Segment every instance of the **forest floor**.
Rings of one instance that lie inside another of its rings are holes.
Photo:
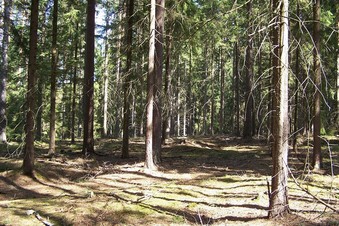
[[[7,149],[2,146],[0,161],[0,225],[43,225],[43,220],[56,225],[339,225],[339,213],[332,209],[339,210],[339,137],[333,138],[328,145],[324,145],[324,171],[316,173],[310,171],[304,163],[313,149],[300,145],[297,152],[290,151],[289,164],[291,172],[289,182],[289,205],[292,213],[283,218],[267,220],[269,202],[267,181],[270,181],[272,162],[266,142],[259,140],[245,141],[235,137],[220,136],[211,138],[203,137],[174,139],[163,147],[163,161],[158,172],[148,172],[144,170],[144,139],[131,139],[129,159],[120,159],[121,140],[103,139],[96,141],[96,150],[100,155],[85,157],[81,154],[81,143],[72,145],[68,142],[59,142],[56,156],[52,158],[47,156],[48,145],[44,143],[37,143],[36,158],[36,178],[32,179],[21,175],[22,156],[12,156],[20,153],[12,143]]]

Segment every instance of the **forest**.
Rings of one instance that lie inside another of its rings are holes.
[[[0,225],[339,225],[339,2],[335,0],[138,0],[0,0]]]

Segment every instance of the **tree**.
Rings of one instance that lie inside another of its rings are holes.
[[[124,109],[123,132],[123,137],[122,154],[122,158],[129,158],[129,129],[131,110],[130,111],[131,106],[130,101],[131,103],[132,82],[131,84],[132,76],[132,51],[133,29],[133,20],[134,4],[134,0],[127,0],[127,26],[125,30],[126,32],[126,47],[125,45],[126,51],[126,71],[125,69],[126,74],[125,81],[123,86],[124,90]]]
[[[164,17],[164,12],[165,0],[151,0],[150,23],[150,33],[151,31],[149,47],[149,67],[147,79],[147,89],[146,130],[146,156],[145,167],[150,170],[156,170],[157,165],[160,161],[161,143],[161,101],[162,77],[163,39]]]
[[[337,130],[339,130],[339,32],[338,33],[337,36],[337,69],[337,81],[336,86],[337,108],[336,120],[337,124]],[[337,32],[338,30],[339,31],[339,8],[339,4],[336,4],[336,24]]]
[[[55,126],[56,120],[56,85],[57,69],[58,59],[57,38],[57,32],[58,10],[58,0],[54,0],[53,11],[52,32],[52,54],[51,52],[52,57],[51,62],[52,60],[51,73],[51,81],[50,79],[51,90],[50,101],[51,99],[50,106],[50,133],[49,150],[49,154],[51,155],[55,153],[55,148],[56,130]]]
[[[6,91],[8,72],[8,53],[9,35],[10,19],[10,15],[12,7],[12,0],[7,0],[9,1],[4,1],[3,24],[3,31],[2,44],[0,74],[0,142],[7,143],[6,129],[7,125],[6,108]]]
[[[35,119],[34,115],[36,104],[35,105],[36,85],[36,73],[37,67],[36,63],[37,51],[37,42],[38,36],[37,32],[38,28],[38,16],[39,0],[32,0],[31,7],[30,29],[29,54],[28,74],[27,89],[27,95],[26,99],[27,103],[26,124],[25,129],[26,134],[25,141],[25,146],[23,164],[23,173],[29,176],[33,176],[34,164],[34,137],[35,129],[34,125],[35,123]]]
[[[87,154],[94,153],[94,60],[95,38],[95,10],[96,0],[88,0],[87,9],[86,32],[85,60],[84,90],[83,94],[84,100],[84,124],[83,128],[84,132],[83,143],[83,151],[82,149],[83,154]]]
[[[245,118],[243,136],[245,138],[250,138],[252,137],[253,117],[253,97],[252,93],[253,71],[253,43],[251,35],[252,35],[252,16],[252,0],[247,3],[248,28],[247,38],[246,59],[246,66],[245,64],[246,72],[246,88],[245,109]]]
[[[321,169],[322,165],[321,142],[320,134],[321,128],[321,100],[320,102],[321,94],[321,79],[320,56],[320,0],[315,0],[313,7],[313,40],[314,44],[313,53],[313,61],[314,83],[315,89],[314,102],[314,106],[313,129],[313,167],[315,171]]]
[[[273,161],[272,183],[270,195],[269,212],[269,217],[273,218],[274,217],[281,216],[289,212],[287,187],[288,171],[288,142],[289,130],[288,107],[288,84],[289,76],[288,72],[289,66],[289,59],[288,52],[289,46],[288,39],[289,29],[288,18],[289,0],[282,0],[281,8],[277,7],[280,5],[278,0],[274,0],[273,5],[281,22],[275,26],[275,29],[280,29],[280,32],[274,31],[274,40],[279,40],[278,45],[274,48],[281,48],[280,55],[274,55],[274,57],[279,59],[273,62],[279,63],[272,66],[279,67],[279,79],[275,87],[275,95],[277,99],[277,105],[273,106],[276,118],[273,132],[274,144],[272,155]],[[276,36],[280,33],[279,37]]]

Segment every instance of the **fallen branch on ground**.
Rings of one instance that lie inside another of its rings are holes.
[[[339,210],[338,210],[334,207],[324,201],[313,194],[307,189],[301,186],[301,185],[293,175],[289,167],[287,167],[290,174],[292,178],[293,179],[295,184],[303,191],[309,195],[322,204],[332,210],[337,213],[339,213]]]

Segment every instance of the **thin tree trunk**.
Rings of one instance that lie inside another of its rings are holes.
[[[337,51],[337,75],[336,91],[337,103],[337,107],[336,112],[337,110],[336,116],[336,120],[337,130],[339,130],[339,51]],[[336,23],[337,29],[339,32],[339,4],[336,4]],[[339,33],[338,31],[337,38],[337,50],[339,49]]]
[[[6,129],[7,125],[6,108],[7,103],[6,102],[6,91],[8,72],[8,53],[9,37],[10,17],[12,6],[12,0],[7,0],[9,1],[4,1],[3,25],[2,50],[2,54],[1,58],[2,62],[0,74],[0,142],[5,143],[7,143]]]
[[[293,124],[294,122],[293,130],[294,128],[293,135],[293,151],[296,152],[297,150],[297,135],[299,134],[298,130],[299,130],[298,120],[298,116],[299,112],[298,113],[299,97],[299,83],[300,77],[299,72],[300,74],[299,65],[300,45],[301,39],[299,34],[297,34],[297,43],[296,54],[295,59],[296,57],[295,64],[295,76],[296,74],[295,81],[295,88],[294,115],[294,119]],[[300,19],[300,8],[299,1],[297,1],[297,15]],[[299,20],[297,23],[297,28],[300,29],[301,29]]]
[[[243,136],[245,138],[250,138],[252,137],[253,125],[253,95],[252,91],[253,73],[253,43],[251,35],[253,30],[252,28],[253,24],[252,19],[252,0],[247,3],[248,26],[248,31],[247,35],[248,35],[246,54],[246,82],[245,109],[245,118]]]
[[[123,86],[124,92],[124,105],[123,128],[123,134],[122,153],[121,158],[129,158],[129,128],[131,112],[131,102],[132,82],[131,84],[132,78],[132,54],[133,24],[133,18],[134,4],[134,0],[128,0],[127,5],[126,14],[127,12],[126,42],[126,76],[125,81]]]
[[[163,40],[164,26],[165,0],[156,0],[156,19],[155,50],[155,78],[154,85],[155,83],[154,94],[154,102],[155,104],[153,116],[154,135],[153,140],[154,138],[153,145],[155,158],[154,159],[156,164],[161,163],[161,153],[162,117],[162,86],[163,52]]]
[[[75,141],[75,124],[76,106],[76,101],[77,91],[76,93],[77,85],[77,80],[78,56],[78,35],[76,35],[74,39],[75,44],[74,51],[74,55],[75,65],[73,65],[73,74],[72,101],[72,105],[71,128],[71,143],[73,144]],[[76,34],[78,34],[79,25],[77,22],[76,27]]]
[[[320,134],[321,126],[321,114],[320,110],[321,106],[320,100],[321,96],[321,79],[320,56],[320,0],[316,0],[313,6],[313,15],[314,19],[313,26],[313,39],[314,41],[313,58],[314,82],[315,86],[314,105],[313,132],[313,143],[314,141],[313,150],[313,166],[315,170],[321,169],[322,165],[321,142]]]
[[[119,0],[119,14],[118,12],[119,19],[118,38],[117,45],[117,49],[116,53],[117,57],[116,68],[116,98],[115,100],[116,104],[114,132],[114,137],[119,138],[117,137],[121,137],[121,125],[120,125],[122,120],[121,115],[121,107],[122,109],[120,97],[121,95],[121,69],[122,67],[121,62],[122,50],[121,52],[122,46],[122,35],[124,32],[124,26],[122,26],[122,21],[125,13],[124,12],[124,0]]]
[[[220,46],[220,102],[219,121],[219,133],[222,134],[224,133],[224,102],[225,96],[224,92],[225,86],[225,74],[224,61],[222,48]],[[236,74],[234,73],[235,67],[233,67],[233,75]],[[235,92],[237,92],[236,89]]]
[[[166,95],[165,103],[165,117],[163,121],[162,139],[162,143],[165,144],[167,139],[169,139],[170,135],[171,126],[171,122],[172,94],[172,90],[171,84],[172,80],[171,59],[172,39],[171,34],[167,36],[166,43],[167,50],[166,53],[165,74],[165,89],[164,91]]]
[[[147,86],[147,95],[146,118],[146,132],[145,145],[146,149],[145,158],[145,168],[151,170],[156,170],[157,168],[154,159],[153,141],[154,129],[153,124],[154,124],[153,120],[154,98],[154,93],[155,61],[155,41],[156,25],[155,27],[156,21],[156,0],[151,0],[150,21],[150,30],[149,53],[149,63],[148,67]]]
[[[177,136],[179,137],[181,134],[181,110],[180,112],[181,106],[181,75],[180,66],[179,64],[178,69],[176,75],[177,73],[177,77],[176,94],[176,104],[177,110],[176,108],[177,117],[176,122]],[[180,62],[180,59],[177,61]]]
[[[95,0],[88,0],[87,9],[86,34],[85,60],[84,93],[83,92],[84,100],[84,124],[83,128],[84,132],[83,143],[83,151],[82,149],[83,154],[87,154],[94,153],[94,60],[95,38],[95,7],[96,3]]]
[[[51,66],[51,81],[50,108],[50,132],[49,149],[48,154],[52,156],[55,152],[55,148],[56,130],[55,126],[56,122],[56,86],[57,68],[58,58],[57,39],[57,35],[58,7],[58,0],[54,0],[53,9],[52,33],[52,59]]]
[[[105,50],[104,73],[104,77],[103,100],[103,136],[106,137],[107,137],[108,133],[108,94],[109,76],[109,70],[108,66],[110,53],[109,55],[109,45],[108,41],[109,31],[108,33],[109,27],[109,17],[110,16],[106,15],[106,32],[105,37],[106,35],[105,44]]]
[[[29,50],[30,48],[29,55],[28,71],[27,94],[27,104],[26,123],[25,130],[26,134],[25,141],[25,149],[23,163],[23,174],[33,177],[34,165],[34,135],[35,131],[34,124],[35,120],[34,119],[34,114],[36,105],[35,101],[36,89],[36,72],[37,68],[36,64],[37,52],[37,43],[38,37],[37,33],[38,25],[38,13],[39,0],[32,0],[31,5],[30,35]]]
[[[269,212],[269,217],[272,218],[284,215],[289,212],[288,197],[288,189],[287,185],[288,175],[288,142],[289,130],[288,107],[288,74],[289,60],[288,51],[289,47],[288,38],[289,27],[288,22],[288,0],[282,0],[281,9],[277,8],[277,13],[281,19],[281,24],[274,29],[280,29],[280,36],[276,37],[279,32],[275,31],[274,34],[274,40],[279,40],[278,48],[281,48],[281,55],[273,57],[278,58],[277,62],[278,64],[273,67],[280,67],[279,79],[277,85],[279,86],[275,86],[276,93],[275,94],[278,101],[276,106],[272,109],[276,112],[277,118],[274,130],[274,138],[273,161],[272,184],[270,195]],[[278,0],[274,0],[274,5],[275,9],[279,5]]]
[[[210,77],[211,81],[211,98],[210,96],[211,101],[211,105],[210,109],[211,113],[210,125],[210,131],[211,135],[214,135],[214,127],[215,107],[214,87],[214,75],[215,71],[214,66],[214,59],[213,48],[212,50],[212,54],[211,61],[213,61],[209,64],[211,64],[211,73]]]
[[[234,64],[235,82],[235,89],[236,113],[236,125],[235,132],[236,136],[240,136],[240,90],[239,85],[240,81],[239,76],[239,67],[238,69],[239,63],[238,44],[238,42],[235,42],[234,47],[234,55],[235,60]]]

